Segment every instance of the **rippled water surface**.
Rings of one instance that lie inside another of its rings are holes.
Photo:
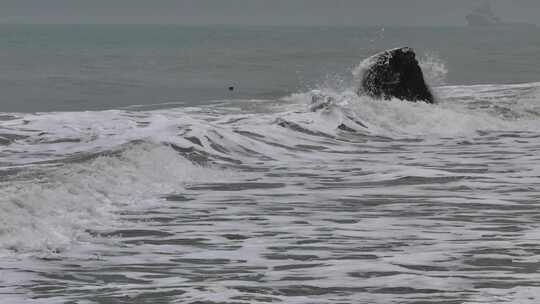
[[[353,92],[320,91],[294,95],[278,100],[231,100],[211,107],[142,111],[114,111],[26,114],[6,114],[0,117],[1,170],[0,175],[0,295],[8,303],[537,303],[540,299],[540,162],[539,84],[447,87],[438,87],[439,105],[415,104],[398,101],[381,102],[355,96]],[[311,96],[332,96],[332,102],[322,109],[310,110]]]

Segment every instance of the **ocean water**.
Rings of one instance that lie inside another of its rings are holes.
[[[536,303],[540,302],[540,60],[540,36],[537,31],[500,30],[496,31],[455,28],[321,28],[7,25],[0,27],[1,102],[0,127],[0,303],[337,303]],[[439,103],[432,105],[395,100],[381,101],[355,95],[358,74],[366,57],[385,48],[403,45],[414,47]],[[313,98],[328,98],[327,107],[313,106]]]

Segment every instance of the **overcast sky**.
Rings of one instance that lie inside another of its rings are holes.
[[[407,25],[411,26],[424,25],[465,25],[464,16],[483,1],[479,0],[0,0],[0,22],[5,23],[122,23],[193,24],[237,24],[260,25]],[[506,21],[525,21],[540,24],[540,0],[492,0],[494,11]]]

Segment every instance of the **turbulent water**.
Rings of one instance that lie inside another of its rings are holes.
[[[439,101],[436,105],[398,101],[379,101],[356,96],[354,86],[332,84],[271,99],[226,99],[209,105],[160,109],[145,106],[93,111],[23,113],[7,112],[0,114],[0,303],[321,303],[539,303],[540,294],[540,83],[505,85],[443,85],[447,68],[437,57],[425,56],[421,63]],[[311,102],[322,99],[328,101],[323,108]]]
[[[539,297],[540,208],[539,204],[540,84],[438,87],[439,105],[415,104],[399,101],[383,102],[357,97],[351,92],[321,92],[334,97],[334,104],[315,112],[310,111],[311,93],[297,94],[279,101],[263,100],[232,101],[211,107],[158,110],[27,114],[7,114],[2,117],[1,138],[2,146],[0,260],[3,299],[33,298],[38,303],[88,302],[107,303],[269,303],[537,303]]]

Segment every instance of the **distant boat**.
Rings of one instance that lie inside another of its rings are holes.
[[[467,23],[470,27],[493,28],[535,28],[538,26],[535,24],[520,22],[503,22],[501,18],[495,15],[491,6],[489,2],[487,2],[473,10],[471,13],[466,16]]]

